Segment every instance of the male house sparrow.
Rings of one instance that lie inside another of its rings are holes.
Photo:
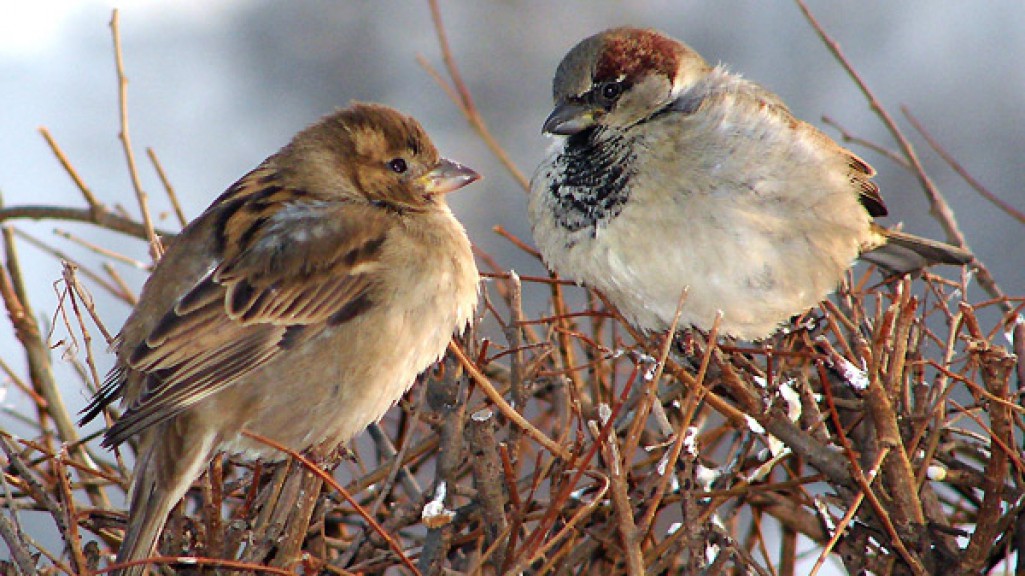
[[[687,290],[679,325],[710,329],[717,311],[723,311],[720,333],[754,341],[768,336],[785,320],[810,308],[833,291],[858,255],[900,273],[932,263],[965,264],[972,256],[953,246],[883,229],[872,220],[887,213],[868,164],[812,126],[796,119],[776,95],[718,66],[712,67],[686,45],[651,29],[615,28],[590,37],[577,44],[561,61],[553,82],[555,108],[544,124],[544,132],[558,136],[554,146],[533,177],[529,209],[534,236],[547,265],[562,276],[602,291],[627,319],[644,330],[659,331],[670,327],[683,291]]]
[[[116,341],[117,363],[82,420],[91,420],[117,398],[125,411],[106,433],[102,444],[111,448],[138,434],[139,449],[130,499],[129,522],[117,562],[147,558],[171,510],[216,453],[226,452],[264,459],[280,459],[285,455],[240,434],[247,429],[296,450],[335,448],[381,417],[411,385],[418,374],[441,357],[453,333],[464,330],[476,306],[478,275],[467,234],[446,205],[443,195],[479,179],[477,172],[441,157],[417,121],[382,105],[356,104],[326,117],[296,135],[291,142],[229,188],[175,238],[143,288],[142,295]],[[142,565],[125,573],[142,573]]]

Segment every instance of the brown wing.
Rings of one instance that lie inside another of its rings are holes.
[[[831,138],[814,126],[795,118],[778,96],[762,88],[756,84],[748,83],[756,87],[755,94],[761,96],[767,105],[786,117],[790,121],[792,126],[803,125],[820,142],[824,149],[834,149],[836,153],[845,159],[848,170],[848,178],[862,205],[872,217],[886,216],[888,212],[878,186],[871,179],[875,176],[876,172],[872,166],[851,151],[844,148]]]
[[[244,376],[286,350],[307,341],[329,326],[346,322],[373,305],[372,290],[379,267],[378,257],[390,224],[384,211],[368,205],[322,199],[254,177],[229,191],[221,200],[226,208],[219,218],[224,258],[174,305],[111,375],[108,384],[122,389],[127,378],[144,378],[126,410],[105,436],[104,445],[116,445],[147,427],[166,420],[207,397],[238,382]]]
[[[718,98],[729,95],[754,101],[763,109],[778,115],[794,129],[801,125],[821,143],[823,147],[832,148],[846,159],[848,174],[852,186],[859,196],[859,200],[869,214],[874,217],[886,216],[888,212],[877,185],[870,180],[877,173],[872,166],[813,126],[802,121],[794,116],[784,102],[775,94],[756,83],[735,77],[732,82],[712,84],[707,90],[693,90],[682,95],[670,105],[669,110],[690,114]]]
[[[834,143],[846,156],[850,170],[850,178],[852,183],[856,188],[859,194],[859,200],[869,214],[873,217],[887,216],[888,212],[878,186],[870,180],[876,173],[874,168],[858,156]]]

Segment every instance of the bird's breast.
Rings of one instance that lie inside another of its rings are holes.
[[[619,215],[630,195],[630,182],[635,170],[635,153],[627,137],[605,131],[589,130],[568,138],[561,150],[555,154],[545,172],[545,189],[541,192],[550,195],[558,225],[570,232],[585,230],[593,236],[610,220]]]
[[[418,375],[442,356],[453,333],[462,330],[471,318],[477,299],[478,276],[469,242],[461,226],[450,216],[438,222],[390,235],[380,252],[380,271],[384,275],[370,295],[371,306],[347,322],[324,330],[319,336],[290,351],[289,361],[271,362],[240,383],[251,409],[245,427],[299,450],[315,445],[334,445],[348,440],[379,418],[407,391]],[[226,439],[221,449],[254,457],[272,458],[281,456],[247,439],[238,437]],[[302,405],[303,417],[295,418],[296,405]]]

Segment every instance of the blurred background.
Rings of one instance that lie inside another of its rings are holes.
[[[109,23],[113,6],[119,6],[129,95],[130,128],[143,182],[164,228],[177,229],[160,184],[143,151],[154,148],[178,192],[187,217],[195,217],[220,192],[312,121],[352,100],[381,101],[418,117],[445,155],[478,169],[487,179],[450,198],[473,241],[505,267],[527,274],[543,274],[542,268],[491,231],[496,224],[529,241],[525,194],[482,144],[456,107],[416,61],[418,54],[440,70],[443,65],[426,1],[307,2],[158,0],[139,1],[39,0],[0,4],[0,188],[5,206],[36,204],[86,206],[37,131],[47,127],[101,202],[137,211],[119,140],[117,88]],[[640,2],[602,1],[489,0],[441,3],[452,49],[467,84],[494,135],[528,176],[547,150],[539,129],[550,108],[550,79],[562,55],[581,38],[609,27],[626,24],[659,28],[691,45],[711,62],[720,62],[780,94],[796,115],[821,127],[826,114],[857,135],[891,149],[896,147],[864,99],[792,3],[729,0]],[[1008,0],[962,4],[909,1],[810,1],[810,7],[884,105],[897,117],[905,104],[952,156],[995,194],[1025,210],[1025,65],[1025,5]],[[977,195],[912,133],[925,166],[953,208],[973,250],[1008,294],[1022,295],[1024,227]],[[884,224],[902,223],[912,233],[943,239],[914,177],[878,153],[853,145],[854,150],[874,165],[891,214]],[[88,226],[18,221],[18,227],[94,267],[99,259],[81,247],[52,235],[55,226],[146,261],[146,245]],[[36,314],[51,324],[58,299],[53,287],[61,272],[58,261],[22,243],[20,250]],[[111,332],[120,327],[129,309],[95,289],[98,310]],[[0,382],[4,429],[20,429],[9,417],[25,401]],[[18,348],[6,319],[0,331],[0,348],[14,352]],[[84,403],[85,395],[77,384],[68,384],[68,402]],[[544,293],[527,303],[530,316],[543,314]],[[133,287],[141,286],[145,272],[121,268]],[[104,355],[98,368],[105,372],[111,360]],[[984,299],[980,290],[968,299]]]

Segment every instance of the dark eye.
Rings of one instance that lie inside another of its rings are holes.
[[[611,104],[622,94],[623,86],[620,82],[610,82],[603,85],[600,90],[601,99],[607,104]]]
[[[388,162],[388,167],[394,172],[400,174],[406,172],[408,168],[407,163],[403,158],[395,158]]]

